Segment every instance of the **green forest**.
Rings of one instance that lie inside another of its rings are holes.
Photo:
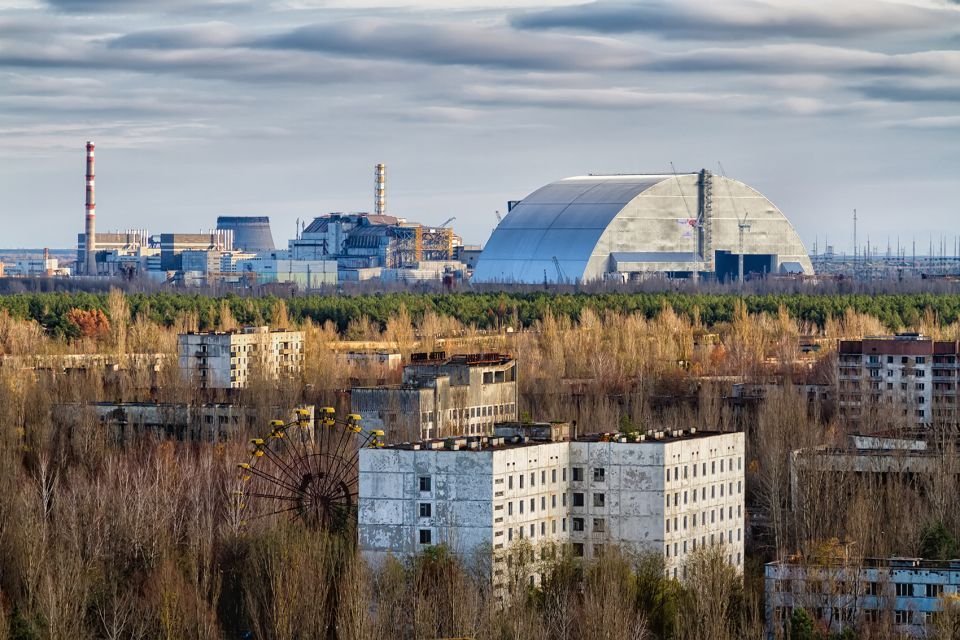
[[[595,312],[641,313],[649,319],[654,317],[667,305],[678,313],[697,318],[706,326],[730,321],[734,315],[735,302],[742,299],[751,314],[775,314],[783,307],[794,320],[822,329],[829,318],[841,316],[848,310],[875,317],[891,330],[917,325],[920,319],[931,315],[941,325],[953,324],[960,316],[960,294],[764,294],[740,296],[735,294],[639,293],[579,293],[563,294],[537,292],[533,293],[393,293],[370,295],[311,295],[285,298],[290,320],[297,322],[308,319],[320,324],[331,320],[342,333],[352,321],[365,317],[382,326],[403,307],[416,322],[428,312],[453,318],[479,329],[493,329],[505,326],[527,327],[549,315],[577,320],[586,307]],[[128,295],[131,315],[169,327],[186,314],[196,315],[200,329],[214,329],[225,300],[239,324],[267,323],[277,302],[275,297],[242,297],[232,295],[220,298],[195,294],[154,293]],[[53,337],[75,337],[77,327],[66,318],[72,309],[107,311],[108,293],[31,293],[0,296],[0,310],[19,320],[35,320]]]

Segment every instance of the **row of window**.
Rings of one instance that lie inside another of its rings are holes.
[[[909,610],[893,610],[892,619],[894,625],[932,624],[936,622],[940,615],[940,611],[916,612]],[[832,611],[828,608],[816,607],[808,611],[818,620],[828,620],[832,619],[837,621],[856,622],[856,611],[851,608],[838,608]],[[864,621],[870,623],[879,623],[884,622],[884,610],[878,609],[861,609],[860,613]],[[778,623],[784,623],[790,620],[793,612],[793,607],[774,607],[774,620]]]
[[[868,358],[868,363],[873,364],[877,364],[881,362],[881,355],[870,355]],[[915,364],[926,364],[926,356],[916,356],[913,360]],[[911,358],[907,356],[900,356],[900,364],[907,364],[910,362]],[[886,355],[886,362],[889,364],[893,364],[896,356]]]
[[[725,489],[727,496],[734,496],[732,481],[726,484],[721,483],[710,486],[710,499],[717,499],[717,488],[719,485],[719,498],[725,497]],[[666,492],[666,507],[680,507],[680,492],[674,492],[672,506],[671,503],[671,494]],[[701,502],[707,500],[707,487],[700,487],[699,493]],[[693,503],[697,503],[698,489],[689,490]],[[682,491],[683,501],[683,505],[688,504],[688,490]],[[737,481],[737,495],[742,494],[742,481]]]
[[[707,476],[707,462],[699,464],[685,465],[682,468],[682,480],[688,479],[688,474],[692,466],[692,478],[698,477],[698,466],[701,470],[701,476]],[[728,459],[719,459],[719,473],[732,472],[734,469],[734,461],[732,457]],[[666,473],[666,482],[677,481],[681,480],[679,465],[672,468],[673,473],[671,477],[671,468],[667,466]],[[717,475],[717,461],[715,460],[710,462],[710,475]],[[742,471],[742,457],[737,457],[737,471]]]
[[[688,540],[665,544],[665,555],[667,558],[680,556],[687,553],[696,551],[698,547],[698,542],[695,537],[690,540],[690,545],[688,548]],[[727,530],[726,539],[723,533],[709,535],[709,545],[722,544],[725,542],[732,545],[734,541],[734,529]],[[701,548],[707,546],[707,536],[705,535],[700,537],[700,544]],[[742,536],[742,529],[738,528],[736,531],[736,541],[740,543]],[[737,563],[739,564],[739,553]]]
[[[733,519],[733,507],[729,506],[726,510],[722,507],[716,510],[704,511],[699,514],[699,526],[707,526],[707,515],[709,512],[710,524],[715,524],[717,521],[717,514],[719,514],[719,521],[723,523],[725,514],[727,520]],[[671,518],[666,518],[665,523],[665,529],[666,533],[677,532],[681,530],[680,526],[682,523],[682,530],[686,532],[688,524],[688,516],[684,515],[682,519],[678,516]],[[693,528],[698,527],[698,513],[694,513],[689,517]],[[742,518],[742,505],[737,505],[737,519]]]
[[[915,597],[938,598],[944,594],[944,585],[936,583],[887,582],[867,581],[862,583],[862,595],[869,596],[882,596],[891,589],[887,585],[893,584],[892,590],[896,597]],[[852,593],[853,589],[851,584],[843,580],[830,580],[808,579],[803,582],[803,591],[812,594],[826,594],[839,595]],[[775,580],[774,587],[775,591],[783,593],[793,592],[793,581],[788,579]]]

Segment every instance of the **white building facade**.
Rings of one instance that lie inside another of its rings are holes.
[[[723,544],[731,564],[743,569],[744,438],[742,433],[672,432],[636,441],[618,437],[593,437],[567,441],[537,441],[520,437],[460,438],[360,451],[359,538],[361,549],[372,562],[415,553],[431,545],[444,544],[464,558],[480,552],[492,552],[494,582],[506,574],[509,550],[523,540],[542,559],[555,553],[556,546],[568,546],[574,555],[593,559],[609,544],[635,551],[662,552],[668,575],[683,579],[686,557],[702,546]]]
[[[179,364],[182,374],[200,389],[234,389],[245,388],[251,379],[259,374],[265,379],[281,379],[299,375],[303,365],[304,349],[303,332],[280,330],[272,331],[267,327],[247,327],[240,331],[232,332],[200,332],[181,334],[178,338]]]

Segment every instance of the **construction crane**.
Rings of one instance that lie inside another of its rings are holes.
[[[738,281],[741,289],[744,281],[744,233],[750,230],[751,225],[746,222],[749,213],[745,208],[742,219],[737,211],[736,202],[733,196],[728,183],[725,182],[727,193],[738,222],[739,249],[738,260]],[[726,178],[725,170],[722,164],[718,161],[721,177]]]
[[[703,227],[703,220],[700,212],[698,211],[697,217],[693,218],[675,167],[671,160],[670,166],[678,188],[682,200],[686,210],[688,223],[694,228],[693,237],[693,259],[694,263],[692,275],[692,279],[695,284],[699,284],[700,260],[700,234]]]
[[[744,232],[750,230],[751,226],[746,222],[748,214],[749,213],[745,211],[743,218],[737,217],[738,221],[739,241],[738,268],[738,277],[740,286],[742,287],[744,280]]]
[[[445,228],[451,223],[455,221],[456,221],[456,217],[450,217],[450,218],[443,222],[438,228],[442,228],[441,229]]]
[[[566,282],[566,277],[561,267],[559,259],[555,256],[553,256],[552,259],[554,263],[557,273],[558,283],[562,283]]]

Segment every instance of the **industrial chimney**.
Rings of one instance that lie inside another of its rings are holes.
[[[385,164],[380,163],[376,165],[375,172],[375,213],[378,215],[386,215],[385,176]]]
[[[84,274],[89,275],[96,275],[95,209],[95,144],[89,140],[86,144],[86,208],[85,229],[85,259]]]

